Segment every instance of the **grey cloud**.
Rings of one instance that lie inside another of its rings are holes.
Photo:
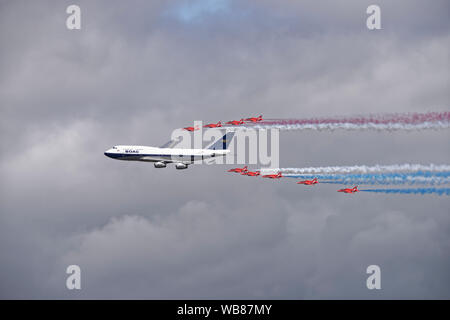
[[[348,198],[336,193],[334,186],[300,187],[290,180],[268,181],[227,174],[224,166],[194,166],[180,173],[172,168],[157,170],[148,164],[113,161],[103,156],[103,150],[118,144],[160,145],[168,139],[172,129],[191,124],[193,120],[215,121],[262,113],[266,117],[301,117],[382,112],[417,112],[449,109],[448,56],[448,3],[444,1],[381,1],[383,30],[372,33],[365,28],[365,9],[369,2],[349,1],[344,5],[329,1],[288,1],[228,2],[226,11],[206,12],[203,17],[187,23],[171,13],[184,1],[82,2],[83,30],[71,32],[65,29],[65,7],[71,2],[2,2],[0,12],[0,65],[1,145],[0,284],[0,297],[5,298],[448,298],[449,238],[448,198],[436,196],[403,196],[360,194]],[[449,162],[448,131],[402,133],[281,132],[281,165],[286,167],[334,165]],[[65,266],[74,263],[82,267],[84,289],[76,293],[65,290]],[[382,292],[373,292],[365,289],[365,269],[370,263],[382,266]]]

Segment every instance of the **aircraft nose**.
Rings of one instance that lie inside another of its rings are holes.
[[[104,154],[105,156],[110,157],[112,156],[112,149],[109,149],[105,151]]]

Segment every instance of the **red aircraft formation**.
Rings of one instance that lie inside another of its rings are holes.
[[[200,129],[197,127],[186,127],[182,129],[189,131],[195,131]]]
[[[356,186],[352,188],[347,188],[338,190],[337,192],[350,193],[355,193],[360,191],[356,188],[358,187]]]
[[[260,175],[260,171],[253,171],[255,172],[249,171],[244,171],[246,172],[242,172],[241,175],[254,176],[258,176]]]
[[[318,184],[318,180],[319,179],[315,178],[311,180],[305,180],[297,182],[297,184],[310,185]]]
[[[257,117],[252,117],[245,119],[245,121],[252,122],[258,122],[263,120],[262,117],[262,115],[261,115]]]
[[[244,168],[236,168],[228,170],[228,172],[232,172],[239,173],[247,172],[248,171],[247,166],[242,167]]]
[[[245,124],[245,122],[251,122],[255,123],[259,122],[263,120],[262,115],[261,115],[257,117],[251,117],[246,119],[234,120],[226,122],[225,124],[235,126],[237,126]],[[203,127],[208,128],[215,128],[222,127],[222,124],[220,120],[218,123],[213,123],[204,125]],[[184,130],[191,131],[195,131],[200,129],[197,127],[185,127]]]
[[[240,125],[245,123],[244,120],[245,119],[241,119],[239,120],[234,120],[226,122],[226,124],[236,125]]]
[[[213,128],[222,127],[221,121],[220,121],[216,124],[213,123],[211,124],[204,125],[204,127]]]
[[[283,177],[281,172],[277,173],[279,174],[270,174],[261,176],[264,178],[277,179],[278,179],[282,177]]]
[[[239,173],[242,175],[253,176],[259,176],[261,175],[260,171],[249,171],[246,165],[242,168],[235,168],[228,170],[228,172],[232,172]],[[276,174],[278,175],[265,175],[262,177],[276,178],[280,178],[282,177],[281,173]]]
[[[242,168],[235,168],[228,170],[228,172],[232,172],[239,173],[242,175],[253,176],[260,176],[262,172],[258,171],[249,171],[246,165]],[[314,178],[310,180],[302,180],[297,182],[297,184],[308,185],[314,185],[319,183],[318,178]],[[356,186],[352,188],[348,188],[340,189],[336,192],[349,193],[354,193],[359,192],[358,187]],[[276,179],[278,179],[284,177],[281,172],[276,173],[278,174],[274,174],[262,175],[263,178]]]
[[[262,114],[257,117],[243,118],[239,120],[232,120],[224,123],[227,125],[237,126],[242,125],[246,123],[255,123],[263,121]],[[236,168],[228,170],[228,172],[233,172],[248,176],[260,176],[262,172],[258,171],[249,171],[246,165],[242,168]],[[317,178],[313,178],[312,180],[306,180],[298,181],[297,184],[308,185],[314,185],[319,183]],[[276,179],[282,178],[283,176],[281,172],[279,172],[275,174],[262,175],[263,178]],[[339,189],[337,192],[348,193],[355,193],[359,191],[356,186],[352,188]],[[223,126],[221,120],[220,122],[207,124],[202,127],[206,128],[218,128]],[[194,131],[199,130],[198,126],[193,127],[187,127],[182,129],[189,131]]]

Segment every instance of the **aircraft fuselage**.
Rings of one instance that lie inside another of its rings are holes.
[[[179,163],[190,164],[194,162],[218,156],[224,156],[231,151],[229,150],[192,149],[170,148],[163,148],[144,146],[133,146],[119,145],[109,149],[104,152],[105,156],[118,160],[137,161],[156,162]]]

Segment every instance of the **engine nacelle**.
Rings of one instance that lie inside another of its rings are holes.
[[[177,163],[176,165],[175,163],[175,168],[179,170],[183,169],[187,169],[188,167],[188,165],[183,163]]]
[[[157,168],[164,168],[166,167],[166,163],[162,162],[156,162],[155,164],[154,162],[154,167]]]

